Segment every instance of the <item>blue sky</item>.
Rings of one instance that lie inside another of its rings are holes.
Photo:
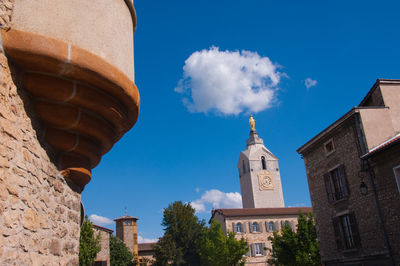
[[[122,215],[126,206],[128,214],[139,218],[138,229],[141,241],[159,238],[163,233],[161,224],[163,208],[173,201],[194,202],[204,206],[204,211],[197,214],[208,221],[212,206],[228,207],[237,204],[240,191],[239,180],[236,164],[249,133],[248,114],[254,113],[257,131],[266,145],[279,159],[284,196],[286,206],[310,206],[309,192],[303,162],[295,150],[361,101],[377,78],[399,78],[400,46],[400,22],[398,15],[399,1],[280,1],[254,0],[245,1],[226,0],[135,0],[138,22],[135,36],[135,56],[136,82],[141,95],[141,111],[138,122],[113,148],[93,171],[92,181],[87,185],[82,195],[87,214],[113,219]],[[114,229],[114,224],[108,224],[104,218],[104,226]]]

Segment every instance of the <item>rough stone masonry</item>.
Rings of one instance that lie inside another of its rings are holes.
[[[28,96],[16,86],[17,82],[16,70],[11,68],[3,52],[0,55],[0,77],[1,81],[0,88],[0,226],[0,265],[78,265],[80,205],[80,193],[76,191],[73,184],[68,184],[53,163],[52,154],[46,152],[46,144],[38,142],[41,137],[41,127],[35,118],[29,105],[29,101],[24,101]]]

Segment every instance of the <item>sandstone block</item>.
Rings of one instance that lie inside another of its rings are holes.
[[[17,210],[11,210],[4,212],[2,216],[3,216],[3,223],[5,227],[13,229],[14,228],[18,227],[19,223],[20,225],[21,216],[19,211]]]
[[[0,258],[2,256],[4,244],[4,239],[3,235],[0,234]]]
[[[39,221],[37,213],[32,209],[27,209],[25,212],[24,218],[24,222],[23,224],[24,228],[25,228],[31,231],[36,231],[39,225]]]
[[[7,190],[3,184],[0,184],[0,200],[3,201],[7,200],[8,195],[9,195]]]
[[[18,191],[15,187],[8,185],[7,187],[7,191],[8,191],[10,195],[18,196]]]
[[[51,254],[56,255],[61,255],[61,246],[60,241],[61,240],[53,238],[55,239],[53,239],[48,243],[50,243],[49,248]]]

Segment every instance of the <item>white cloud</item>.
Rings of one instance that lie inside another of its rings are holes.
[[[202,112],[206,113],[210,111],[225,115],[236,115],[242,112],[259,112],[268,108],[276,101],[276,93],[280,79],[284,74],[277,71],[277,66],[272,63],[268,57],[261,57],[256,52],[244,51],[220,51],[218,47],[210,47],[212,48],[194,52],[185,62],[183,77],[179,82],[175,91],[184,95],[183,101],[190,112]]]
[[[158,241],[158,239],[154,239],[144,238],[142,236],[138,235],[138,243],[153,243]]]
[[[211,189],[213,190],[208,190],[204,192],[200,199],[198,199],[190,203],[197,213],[206,212],[208,211],[206,205],[211,204],[213,208],[242,208],[242,201],[241,194],[237,192],[233,192],[225,193],[216,189]]]
[[[314,80],[310,78],[306,78],[304,81],[304,83],[307,89],[311,88],[312,87],[317,85],[317,80]]]
[[[101,225],[100,226],[113,224],[113,221],[110,219],[106,217],[104,217],[94,214],[93,214],[89,216],[90,221],[97,225]]]

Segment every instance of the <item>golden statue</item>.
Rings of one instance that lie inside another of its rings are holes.
[[[255,129],[255,122],[256,120],[252,117],[254,116],[250,115],[249,122],[251,129],[253,132]]]

